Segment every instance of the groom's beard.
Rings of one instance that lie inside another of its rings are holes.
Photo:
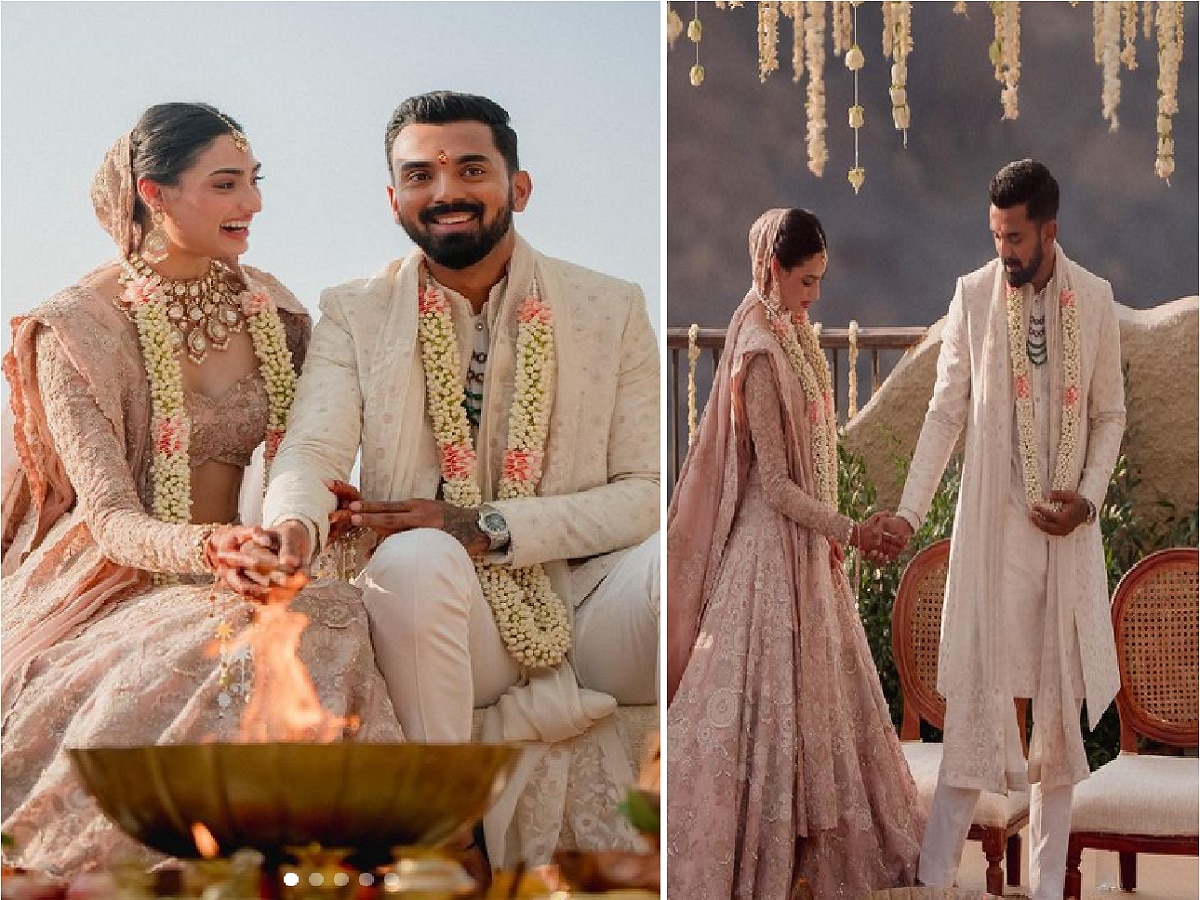
[[[1019,288],[1032,281],[1043,263],[1045,255],[1040,242],[1028,266],[1020,267],[1020,260],[1015,258],[1007,258],[1002,260],[1005,267],[1005,272],[1009,285],[1014,288]]]
[[[482,220],[485,209],[483,204],[460,201],[429,206],[418,214],[418,222],[413,222],[402,216],[400,222],[408,236],[437,264],[452,270],[459,270],[472,266],[486,257],[507,234],[512,224],[512,197],[511,190],[507,202],[490,224]],[[457,212],[475,214],[477,226],[474,231],[442,235],[435,235],[430,228],[435,218]]]

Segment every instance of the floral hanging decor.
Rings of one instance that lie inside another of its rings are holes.
[[[988,52],[994,66],[996,80],[1002,84],[1001,101],[1003,112],[1002,118],[1013,120],[1019,117],[1018,94],[1018,85],[1020,74],[1020,3],[1014,0],[990,3],[994,18],[994,39]]]
[[[892,59],[890,95],[895,128],[903,133],[905,146],[907,146],[907,130],[910,124],[910,109],[907,102],[907,58],[912,49],[911,24],[911,2],[884,2],[884,57]]]
[[[825,142],[826,120],[824,73],[825,54],[824,41],[826,4],[822,2],[807,2],[804,20],[805,50],[808,79],[806,102],[808,169],[819,178],[823,174],[824,166],[829,156]]]
[[[764,83],[769,75],[778,69],[777,47],[778,39],[778,20],[779,14],[778,3],[773,0],[762,0],[758,5],[758,62],[760,83]]]
[[[668,45],[668,50],[673,50],[676,42],[683,31],[682,21],[678,14],[669,3],[666,8],[666,29]]]
[[[861,0],[851,3],[851,23],[850,48],[846,53],[845,64],[853,74],[853,105],[849,108],[848,121],[854,135],[854,162],[847,175],[847,179],[857,195],[865,180],[865,169],[860,162],[860,148],[859,139],[861,130],[865,123],[865,111],[859,100],[859,74],[865,63],[865,57],[857,41],[858,32],[857,25],[857,13]]]
[[[704,82],[705,72],[700,60],[700,44],[703,33],[702,23],[699,18],[699,3],[695,2],[694,7],[693,18],[689,24],[687,30],[688,39],[695,47],[695,60],[689,74],[690,83],[694,87],[698,87]]]
[[[1103,75],[1103,85],[1101,97],[1103,118],[1110,123],[1109,130],[1116,132],[1119,128],[1117,109],[1120,101],[1121,29],[1121,20],[1122,4],[1117,2],[1099,2],[1093,4],[1094,16],[1096,20],[1095,31]]]
[[[1157,117],[1157,151],[1155,165],[1156,174],[1168,182],[1175,169],[1173,131],[1173,115],[1178,112],[1178,78],[1183,46],[1183,2],[1159,2],[1157,6],[1156,21],[1158,33],[1159,63]]]

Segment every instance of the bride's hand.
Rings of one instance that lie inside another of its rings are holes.
[[[227,525],[215,529],[208,539],[205,550],[205,560],[213,571],[217,583],[222,584],[242,596],[261,601],[267,601],[272,572],[278,568],[278,559],[274,551],[275,541],[271,533],[257,526]]]

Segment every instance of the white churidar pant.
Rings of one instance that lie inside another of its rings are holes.
[[[358,580],[368,615],[377,660],[407,739],[428,742],[463,742],[471,740],[472,709],[490,706],[520,678],[520,667],[506,651],[468,554],[455,538],[437,529],[417,529],[389,536],[380,544]],[[656,703],[659,602],[659,541],[656,533],[625,555],[576,610],[573,639],[575,670],[581,686],[609,694],[623,704]]]

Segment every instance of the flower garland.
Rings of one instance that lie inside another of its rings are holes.
[[[778,35],[778,4],[772,0],[762,0],[758,5],[758,25],[757,29],[758,45],[758,61],[760,82],[765,83],[767,76],[778,69],[777,49]]]
[[[1094,3],[1094,15],[1097,20],[1096,27],[1103,75],[1102,100],[1102,116],[1109,124],[1110,133],[1119,130],[1119,121],[1117,113],[1121,92],[1120,74],[1121,58],[1121,3],[1115,2]]]
[[[1009,344],[1024,486],[1028,502],[1032,505],[1043,500],[1043,490],[1038,467],[1039,449],[1034,423],[1034,412],[1029,367],[1024,347],[1023,289],[1006,286]],[[1077,305],[1073,291],[1063,287],[1059,299],[1061,322],[1063,369],[1062,419],[1058,450],[1052,476],[1051,490],[1059,491],[1073,489],[1071,465],[1078,439],[1080,415],[1080,342]]]
[[[1018,85],[1020,74],[1020,4],[1015,0],[999,0],[991,3],[994,20],[994,39],[989,49],[989,55],[994,65],[996,80],[1002,84],[1001,101],[1003,112],[1002,119],[1016,120],[1019,116],[1018,95]]]
[[[854,136],[854,165],[848,170],[847,179],[857,195],[865,180],[865,170],[860,161],[860,133],[865,123],[865,111],[860,102],[859,91],[859,74],[865,63],[865,57],[858,43],[857,12],[860,2],[851,2],[850,7],[850,30],[849,47],[844,60],[846,67],[853,72],[853,104],[848,111],[848,121]]]
[[[429,410],[440,455],[445,500],[459,507],[478,507],[483,501],[477,474],[477,461],[463,400],[458,344],[449,302],[431,277],[419,291],[419,334]],[[530,293],[519,305],[514,394],[508,421],[508,435],[498,499],[533,497],[540,481],[550,414],[550,399],[554,373],[552,310],[539,294],[535,280]],[[513,658],[530,669],[558,666],[570,648],[571,636],[565,605],[552,586],[541,564],[517,568],[475,562],[476,571],[504,644]]]
[[[859,355],[858,335],[859,329],[857,320],[851,320],[848,329],[848,390],[847,421],[857,415],[858,407],[858,382],[857,363]]]
[[[696,367],[701,353],[697,342],[699,327],[697,323],[692,323],[688,329],[687,335],[688,339],[687,356],[688,365],[687,386],[687,412],[688,444],[689,448],[694,441],[697,429]]]
[[[893,2],[884,4],[886,9],[890,7],[890,16],[885,10],[884,57],[892,58],[890,96],[892,106],[894,126],[903,133],[903,144],[907,147],[907,131],[910,125],[910,109],[907,102],[907,58],[913,47],[911,32],[911,2]]]
[[[127,259],[122,261],[124,290],[116,301],[137,326],[151,394],[151,424],[154,453],[152,460],[153,494],[151,512],[154,517],[168,523],[186,524],[191,521],[190,450],[191,419],[185,403],[180,362],[177,355],[180,340],[166,313],[167,301],[161,276],[140,274]],[[285,333],[270,295],[263,291],[245,291],[239,296],[269,399],[269,422],[266,437],[266,463],[268,470],[282,440],[295,388],[295,375]]]
[[[1158,31],[1159,63],[1157,117],[1157,149],[1155,165],[1156,174],[1168,182],[1175,169],[1172,117],[1178,112],[1178,77],[1182,54],[1183,32],[1183,2],[1161,2],[1157,4],[1156,23]]]
[[[783,348],[800,380],[807,402],[808,420],[812,430],[812,452],[816,499],[837,508],[837,436],[835,410],[828,363],[819,345],[817,326],[810,325],[807,315],[803,315],[798,328],[788,312],[764,301],[769,326]]]

